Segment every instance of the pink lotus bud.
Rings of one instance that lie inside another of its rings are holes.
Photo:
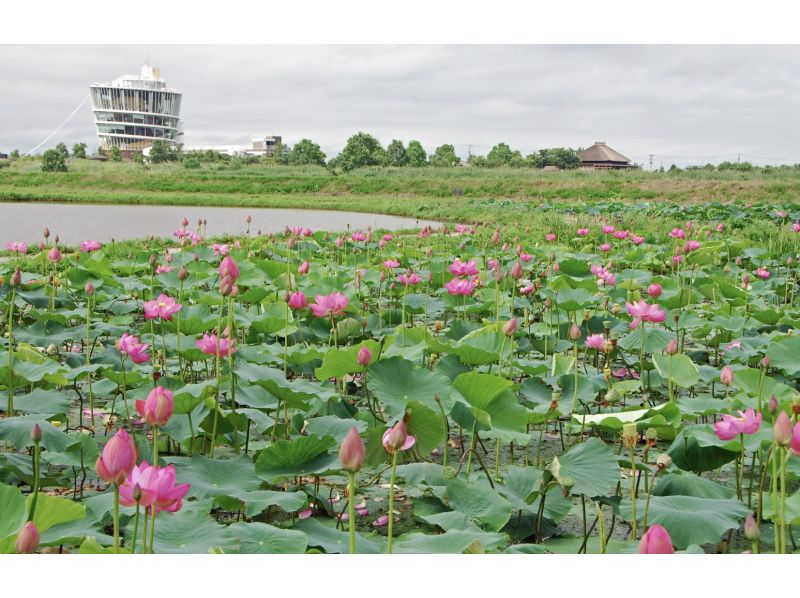
[[[185,266],[181,266],[178,275],[179,280],[184,281],[188,279],[188,271]]]
[[[120,429],[105,445],[101,454],[98,458],[95,466],[98,477],[108,483],[122,484],[135,465],[138,457],[138,453],[133,440],[124,429]]]
[[[512,336],[516,331],[518,327],[518,322],[516,317],[513,317],[505,323],[502,329],[504,334],[508,336]]]
[[[22,554],[33,554],[40,542],[40,535],[37,527],[31,520],[30,522],[25,523],[18,534],[15,548],[17,553]]]
[[[359,351],[357,357],[359,366],[365,367],[369,366],[372,359],[372,353],[367,346],[363,346]]]
[[[246,223],[249,224],[252,222],[252,217],[251,215],[247,215],[246,219]]]
[[[732,370],[729,366],[725,366],[722,370],[720,376],[720,380],[723,385],[730,386],[733,382],[734,378],[734,374]]]
[[[42,432],[40,427],[38,423],[35,423],[32,429],[31,436],[32,440],[36,443],[40,442],[42,438]]]
[[[383,435],[382,439],[382,443],[385,449],[390,453],[396,450],[408,450],[415,444],[416,438],[408,434],[405,422],[401,419],[395,426],[386,430]]]
[[[800,455],[800,423],[796,423],[793,429],[792,439],[790,445],[791,451],[796,455]]]
[[[769,358],[765,355],[760,362],[760,366],[765,369],[769,368],[770,362]]]
[[[496,245],[500,243],[501,237],[499,229],[496,229],[493,234],[491,239],[493,244]]]
[[[516,280],[522,278],[524,272],[521,264],[518,260],[514,265],[511,270],[511,276]]]
[[[669,343],[667,347],[667,354],[670,355],[674,355],[678,353],[678,343],[676,339],[672,339]]]
[[[307,307],[308,303],[307,299],[304,293],[298,291],[291,294],[288,300],[288,304],[291,309],[301,309]]]
[[[570,326],[569,335],[570,340],[576,341],[581,338],[581,333],[580,328],[574,323]]]
[[[639,554],[673,554],[674,550],[670,536],[666,529],[658,524],[653,524],[642,537],[639,544]]]
[[[45,239],[49,238],[50,234],[50,231],[48,227],[45,227],[43,233],[43,237],[44,235]]]
[[[340,446],[339,457],[342,469],[355,473],[359,471],[362,467],[366,456],[366,448],[362,439],[356,428],[354,426],[347,435]],[[354,496],[349,498],[353,500]]]
[[[558,273],[560,270],[560,264],[558,263],[554,263],[552,267],[554,273]]]
[[[793,439],[793,430],[791,422],[785,411],[780,411],[777,416],[773,425],[773,439],[776,444],[783,446],[790,446]]]
[[[757,523],[755,518],[752,512],[749,512],[745,520],[744,527],[744,535],[747,540],[754,541],[760,539],[760,530]]]
[[[769,400],[768,404],[768,408],[770,412],[774,413],[778,408],[779,404],[777,399],[775,395],[772,395]]]
[[[62,256],[60,251],[55,245],[47,254],[48,260],[54,263],[58,263],[61,259]]]
[[[145,401],[137,400],[135,404],[136,410],[147,424],[159,426],[165,425],[173,413],[174,409],[174,394],[169,390],[160,386],[157,386],[150,391]]]
[[[295,237],[291,237],[288,242],[287,245],[289,249],[293,249],[295,247],[296,243],[296,239]]]
[[[189,221],[188,218],[184,217],[182,220],[182,226],[185,227],[189,225]],[[200,221],[198,221],[198,226],[200,225]]]
[[[91,282],[87,282],[85,286],[85,294],[89,295],[93,295],[95,290],[94,286]]]
[[[21,284],[21,272],[19,268],[16,268],[10,279],[9,284],[12,287],[19,287]]]
[[[662,293],[662,285],[655,283],[648,286],[647,291],[648,295],[654,298],[660,297]]]
[[[219,274],[221,278],[231,278],[233,283],[240,277],[240,271],[236,263],[230,256],[225,256],[222,260],[219,267]]]
[[[302,275],[308,274],[310,267],[310,266],[308,261],[304,261],[298,269],[298,273]]]

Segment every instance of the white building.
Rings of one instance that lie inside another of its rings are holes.
[[[282,136],[263,136],[265,137],[253,138],[250,146],[240,145],[198,146],[183,146],[184,153],[194,153],[204,152],[209,150],[232,156],[271,156],[275,153],[277,146],[282,143]]]
[[[94,84],[90,86],[92,105],[101,148],[108,150],[115,146],[124,151],[142,151],[149,148],[155,140],[162,139],[175,145],[182,134],[179,118],[182,94],[177,90],[168,88],[157,67],[147,65],[142,67],[140,75],[124,75],[109,83]]]

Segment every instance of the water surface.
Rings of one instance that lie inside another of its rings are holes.
[[[273,208],[245,208],[133,205],[101,205],[97,204],[2,202],[0,206],[0,248],[10,241],[22,241],[32,244],[42,240],[42,231],[46,225],[53,235],[59,235],[61,244],[74,245],[85,239],[95,239],[102,242],[114,240],[137,239],[153,236],[168,237],[179,228],[184,217],[190,221],[189,230],[195,230],[198,219],[207,219],[207,236],[242,233],[246,230],[246,216],[252,216],[250,228],[252,235],[260,230],[264,233],[284,231],[286,226],[299,226],[316,230],[339,231],[365,229],[369,226],[395,230],[439,224],[432,221],[385,215],[354,212]]]

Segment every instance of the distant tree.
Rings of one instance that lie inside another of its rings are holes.
[[[444,144],[438,147],[437,147],[433,155],[431,155],[430,160],[431,165],[437,167],[450,167],[460,165],[460,158],[455,153],[454,145]]]
[[[292,165],[317,165],[324,166],[326,161],[326,157],[325,153],[321,151],[320,146],[309,139],[301,139],[291,150],[288,155],[288,163]]]
[[[489,166],[486,156],[472,154],[468,157],[467,164],[473,167],[480,168],[485,168]]]
[[[412,167],[422,167],[427,165],[427,154],[418,140],[410,140],[406,151],[407,161],[408,165]]]
[[[542,149],[535,153],[525,157],[525,165],[536,168],[543,168],[546,166],[555,166],[561,169],[567,170],[576,168],[580,166],[580,160],[578,156],[578,150],[567,148],[551,148],[547,149]]]
[[[20,155],[20,153],[18,149],[14,149],[14,150],[10,152],[9,157],[14,160],[19,159]]]
[[[66,172],[67,168],[64,155],[56,149],[50,149],[44,152],[42,160],[42,172]]]
[[[399,167],[407,166],[409,162],[408,153],[402,141],[400,140],[393,140],[387,147],[386,152],[388,165]]]
[[[86,151],[87,145],[84,143],[75,143],[72,148],[72,154],[74,158],[82,159],[86,159]]]
[[[517,165],[522,165],[523,161],[522,157],[519,151],[512,150],[508,144],[501,142],[494,146],[485,158],[490,166],[511,166],[513,162]]]
[[[680,168],[674,164],[672,164],[668,170],[669,173],[677,173],[681,172],[681,168]]]
[[[69,156],[69,152],[65,143],[60,143],[56,145],[55,150],[61,154],[65,160],[70,157]]]
[[[168,141],[159,139],[152,144],[149,154],[149,161],[155,164],[170,161],[177,161],[179,157],[178,152]]]
[[[201,169],[202,165],[199,159],[195,157],[188,157],[182,161],[183,166],[187,169]]]
[[[111,150],[110,151],[110,159],[113,161],[117,162],[122,161],[122,157],[120,149],[116,146],[112,146]]]
[[[137,152],[133,154],[133,162],[137,164],[144,164],[144,157],[143,153],[139,152]]]
[[[343,150],[337,157],[336,165],[346,172],[357,168],[368,166],[381,166],[386,164],[387,160],[386,152],[377,139],[369,134],[360,132],[349,138]]]
[[[266,161],[276,164],[283,165],[288,165],[291,152],[291,146],[282,143],[278,143],[275,148],[272,156],[267,157]]]

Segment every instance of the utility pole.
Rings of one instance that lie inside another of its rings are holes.
[[[739,154],[741,153],[737,154],[737,163],[740,163],[741,154]]]
[[[653,162],[654,154],[649,154],[649,171],[652,172],[653,170]]]
[[[468,159],[471,158],[471,144],[468,144]]]

